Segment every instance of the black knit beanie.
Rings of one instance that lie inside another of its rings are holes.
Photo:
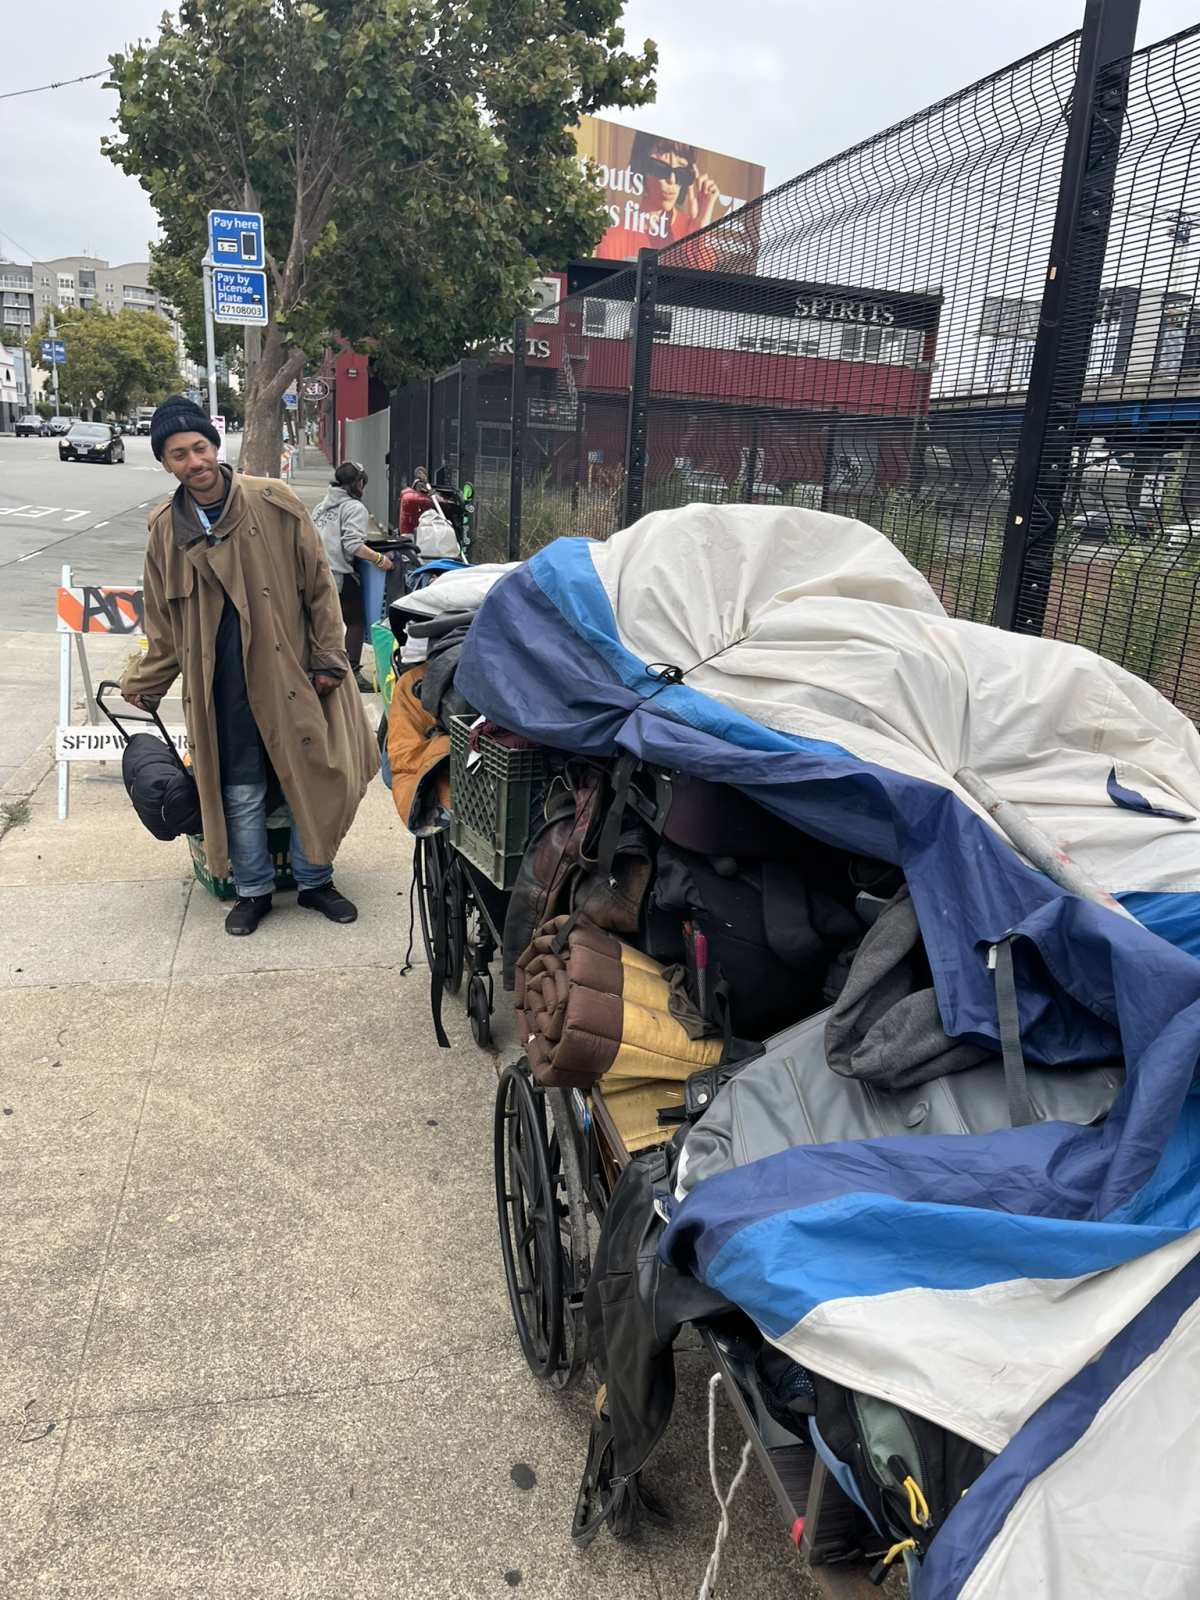
[[[178,433],[189,432],[199,433],[219,449],[222,440],[206,414],[186,395],[174,395],[166,398],[155,410],[151,424],[151,444],[155,458],[161,461],[168,437]]]

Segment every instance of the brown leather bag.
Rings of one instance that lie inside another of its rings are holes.
[[[610,799],[606,776],[593,767],[572,764],[568,769],[569,788],[558,790],[549,807],[547,820],[531,839],[519,869],[505,921],[503,946],[504,988],[513,988],[516,962],[532,940],[535,930],[557,917],[586,911],[587,919],[598,928],[624,935],[636,935],[652,876],[652,848],[647,827],[626,813],[625,804],[633,757],[619,761]]]

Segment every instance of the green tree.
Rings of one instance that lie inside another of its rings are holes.
[[[227,423],[244,424],[245,415],[244,406],[244,393],[219,380],[217,387],[218,412],[226,418]]]
[[[65,345],[66,360],[59,368],[59,395],[73,413],[96,412],[125,415],[132,406],[159,400],[180,385],[176,342],[167,324],[155,313],[124,308],[115,314],[98,309],[63,308],[56,313],[57,336]],[[49,336],[48,313],[31,335],[30,350],[34,364],[49,372],[51,363],[40,360],[40,340]]]
[[[282,395],[332,331],[374,351],[391,378],[427,370],[504,331],[527,306],[531,277],[595,246],[606,223],[601,194],[577,166],[571,129],[579,114],[652,99],[656,48],[648,40],[641,56],[628,55],[618,23],[623,0],[325,0],[182,0],[177,21],[166,15],[157,41],[110,57],[119,135],[103,142],[108,157],[141,182],[160,216],[168,255],[197,264],[204,249],[207,209],[256,196],[266,221],[270,321],[264,329],[261,358],[246,374],[246,428],[241,458],[250,473],[278,471]]]
[[[190,360],[206,369],[207,363],[202,275],[196,263],[195,253],[185,257],[172,254],[164,241],[150,244],[151,264],[148,281],[170,305],[179,321],[186,354]],[[237,358],[241,352],[242,338],[241,329],[217,323],[214,329],[215,352],[218,357]]]

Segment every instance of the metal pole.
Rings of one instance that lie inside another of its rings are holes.
[[[297,408],[297,450],[296,463],[297,469],[301,471],[305,470],[306,418],[306,403],[304,389],[305,376],[303,368],[296,378]]]
[[[955,781],[972,797],[1006,835],[1015,848],[1038,870],[1062,888],[1133,921],[1137,920],[1124,907],[1015,806],[1004,799],[972,768],[964,767],[954,774]]]
[[[246,327],[243,340],[244,354],[243,397],[247,398],[261,358],[262,338],[261,327]],[[243,193],[243,207],[246,211],[255,212],[259,210],[258,197],[250,182],[245,181]],[[264,238],[264,263],[265,261],[265,236]]]
[[[209,407],[210,416],[217,416],[217,400],[215,343],[214,326],[212,264],[211,258],[206,255],[203,261],[205,328]]]
[[[993,621],[1002,628],[1035,634],[1042,632],[1055,546],[1101,285],[1128,86],[1130,56],[1134,47],[1140,0],[1087,0],[1045,285],[1014,472]]]
[[[511,413],[508,561],[520,561],[523,480],[524,438],[526,407],[525,394],[526,318],[519,317],[514,320],[513,335]]]
[[[622,525],[626,527],[641,518],[645,478],[648,402],[652,368],[654,321],[657,280],[657,251],[643,247],[638,255],[632,326],[630,387],[628,404]]]
[[[65,632],[60,635],[60,683],[58,724],[61,729],[71,726],[71,684],[72,660],[70,633]],[[57,781],[57,815],[59,821],[67,819],[69,804],[69,763],[60,760],[58,764]],[[63,588],[71,588],[72,569],[68,564],[61,568],[60,583]]]
[[[54,396],[54,406],[55,416],[59,416],[59,389],[58,366],[56,347],[56,327],[53,309],[49,313],[49,334],[51,345],[51,355],[52,377]]]

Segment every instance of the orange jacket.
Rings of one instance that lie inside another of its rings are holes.
[[[449,781],[450,739],[421,705],[420,688],[426,667],[423,662],[396,678],[388,717],[387,750],[392,776],[391,790],[400,818],[411,832],[418,835],[434,833],[444,826],[450,804]]]

